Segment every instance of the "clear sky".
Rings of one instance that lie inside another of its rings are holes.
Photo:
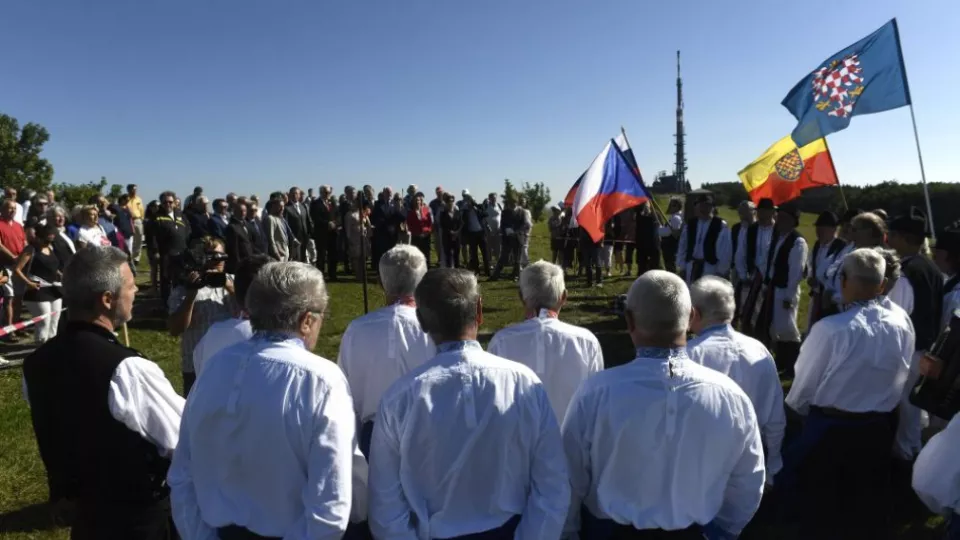
[[[672,170],[675,94],[675,50],[682,49],[689,177],[693,183],[737,180],[736,172],[795,126],[792,116],[779,104],[789,88],[826,58],[897,16],[929,181],[959,181],[960,96],[960,3],[956,0],[788,1],[466,0],[9,0],[2,7],[0,111],[48,127],[52,138],[45,151],[60,182],[86,182],[104,176],[112,183],[138,182],[148,198],[169,187],[184,195],[197,183],[213,196],[332,184],[339,192],[345,184],[403,187],[414,182],[427,192],[439,184],[452,190],[501,191],[503,179],[546,182],[557,200],[623,124],[645,176],[651,180],[656,170]],[[892,178],[913,183],[921,178],[907,109],[855,118],[850,128],[829,138],[841,183],[866,184]]]

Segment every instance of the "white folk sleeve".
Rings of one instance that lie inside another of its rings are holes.
[[[723,504],[710,525],[717,527],[736,538],[750,521],[759,507],[763,492],[765,472],[763,448],[755,414],[749,399],[743,395],[738,408],[741,412],[737,415],[743,419],[738,435],[744,438],[740,455],[735,457],[734,466],[724,492]]]
[[[401,475],[400,441],[392,422],[393,421],[382,400],[373,431],[370,451],[369,524],[373,536],[379,540],[418,540],[417,532],[411,527],[410,517],[414,512],[403,490]]]
[[[902,277],[896,281],[894,286],[888,294],[888,298],[903,309],[908,314],[912,314],[914,307],[914,293],[912,285],[906,277]]]
[[[717,253],[718,261],[716,267],[717,274],[723,276],[728,276],[731,266],[733,254],[731,234],[729,227],[724,223],[717,242]]]
[[[169,456],[177,446],[181,419],[185,400],[177,394],[159,366],[149,360],[139,357],[131,357],[122,361],[117,367],[111,380],[108,401],[110,410],[113,417],[157,446],[161,455]]]
[[[826,329],[826,325],[822,322],[813,326],[810,330],[807,339],[803,341],[795,367],[795,377],[790,390],[785,400],[786,404],[801,415],[806,415],[829,359],[834,345],[833,341],[835,337],[831,331]]]
[[[587,405],[579,390],[571,400],[566,413],[561,431],[563,449],[566,456],[570,489],[570,501],[562,537],[566,539],[574,539],[578,538],[581,521],[581,507],[590,487],[591,465],[590,455],[588,446],[590,438],[588,431],[592,421],[585,412]]]
[[[313,418],[311,441],[307,457],[306,486],[302,493],[304,514],[292,527],[292,533],[284,537],[290,540],[297,539],[340,540],[350,520],[351,507],[353,500],[353,469],[356,435],[356,421],[351,398],[345,379],[330,381],[324,393],[319,398]]]
[[[781,449],[785,431],[786,423],[783,392],[776,366],[772,358],[768,358],[766,361],[755,364],[758,380],[755,408],[758,423],[766,450],[766,465],[767,483],[772,485],[774,476],[779,472],[782,467]]]
[[[798,238],[791,250],[789,255],[788,266],[789,270],[786,290],[789,298],[795,298],[799,293],[799,288],[804,275],[804,267],[807,256],[807,246],[806,241],[802,238]]]
[[[195,487],[192,476],[192,464],[190,442],[188,429],[183,429],[168,474],[167,479],[170,489],[171,514],[178,532],[182,540],[218,540],[219,536],[215,530],[203,521],[198,504]]]
[[[682,275],[685,271],[686,263],[687,239],[688,235],[687,231],[688,225],[685,224],[681,229],[676,257],[676,268]]]
[[[956,460],[956,452],[960,444],[960,415],[953,418],[945,430],[931,438],[917,458],[913,468],[912,485],[918,496],[932,511],[943,514],[955,512],[960,508],[960,460]]]
[[[516,536],[520,538],[550,540],[559,538],[563,530],[571,501],[566,459],[562,445],[559,425],[544,388],[540,383],[533,386],[532,404],[538,411],[534,417],[539,417],[539,435],[532,451],[530,477],[531,482],[525,508],[519,524]]]

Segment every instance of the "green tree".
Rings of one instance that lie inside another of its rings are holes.
[[[54,170],[49,161],[40,157],[44,145],[49,139],[49,132],[43,127],[34,123],[28,123],[21,128],[17,120],[9,115],[0,113],[0,184],[4,187],[14,187],[20,190],[28,188],[41,192],[48,190],[52,182]]]
[[[530,211],[534,222],[541,221],[545,214],[545,209],[550,203],[551,198],[550,190],[541,182],[537,182],[532,185],[528,182],[524,182],[521,191],[527,202],[527,207]]]
[[[518,198],[519,193],[514,187],[510,179],[504,179],[504,191],[502,195],[502,199],[504,206],[511,204],[515,204]]]
[[[57,202],[63,206],[68,211],[77,205],[87,204],[90,198],[95,195],[101,194],[107,183],[107,179],[102,176],[99,182],[90,182],[83,184],[56,184],[51,188],[57,193]]]
[[[109,191],[108,198],[112,201],[116,201],[121,195],[125,193],[124,185],[119,184],[112,184]]]

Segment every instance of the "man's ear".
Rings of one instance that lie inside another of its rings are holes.
[[[632,312],[627,309],[624,313],[624,317],[626,322],[628,332],[633,333],[636,329],[636,323]]]
[[[482,326],[483,322],[482,296],[477,300],[477,307],[476,322],[478,330]]]
[[[566,303],[568,298],[567,290],[564,290],[561,297],[559,305],[559,307],[563,307]]]
[[[115,300],[114,296],[112,292],[106,291],[101,294],[101,304],[107,313],[109,313],[113,311]]]

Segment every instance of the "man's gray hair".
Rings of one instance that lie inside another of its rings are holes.
[[[123,286],[121,267],[127,263],[127,255],[117,247],[109,246],[105,247],[90,245],[76,251],[63,271],[63,290],[65,306],[74,313],[92,313],[97,311],[102,295],[108,291],[116,297]]]
[[[477,307],[480,300],[480,291],[476,277],[472,272],[462,269],[438,268],[427,272],[416,289],[415,295],[418,317],[424,331],[444,338],[457,338],[476,321]]]
[[[850,224],[852,229],[865,231],[869,232],[872,239],[879,245],[883,243],[887,230],[886,224],[880,216],[871,212],[866,212],[858,215],[852,219]]]
[[[522,269],[519,280],[521,295],[524,303],[528,308],[537,309],[553,309],[559,307],[565,291],[564,272],[560,266],[543,260],[540,260]]]
[[[691,300],[689,291],[683,280],[673,273],[660,270],[650,270],[634,281],[627,294],[626,307],[632,314],[636,325],[645,333],[665,337],[673,337],[685,334],[689,326],[689,319],[691,311]]]
[[[690,291],[692,305],[699,311],[704,322],[710,324],[728,324],[733,320],[736,308],[734,288],[730,282],[720,277],[712,276],[704,276],[692,284]]]
[[[385,293],[391,296],[412,296],[427,270],[427,262],[425,257],[419,249],[411,245],[401,244],[392,248],[382,255],[379,262],[379,274]]]
[[[851,252],[844,257],[842,265],[842,270],[847,280],[855,280],[865,285],[872,286],[877,286],[881,285],[884,279],[886,270],[886,263],[883,255],[874,248],[860,248]]]
[[[321,271],[311,265],[299,262],[272,262],[261,268],[246,294],[245,307],[250,317],[251,326],[256,330],[295,332],[299,331],[299,321],[305,312],[324,313],[328,304],[328,296]]]

